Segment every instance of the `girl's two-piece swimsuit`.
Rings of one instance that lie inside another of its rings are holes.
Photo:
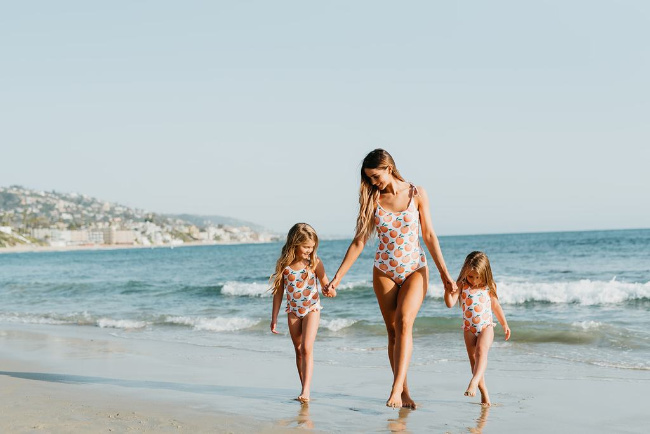
[[[486,287],[474,290],[467,288],[462,289],[460,303],[462,308],[463,318],[463,330],[470,331],[477,337],[485,328],[494,326],[491,305],[491,299],[488,288]]]
[[[375,221],[376,229],[379,239],[379,244],[375,257],[374,266],[388,276],[398,285],[402,285],[407,278],[415,271],[427,265],[426,257],[420,245],[419,238],[419,213],[413,201],[413,196],[417,194],[417,188],[411,183],[410,198],[406,210],[399,212],[390,212],[386,210],[378,203],[375,212]]]
[[[318,293],[319,282],[314,272],[306,268],[296,271],[287,266],[283,271],[284,280],[284,288],[287,298],[286,312],[295,314],[298,318],[303,318],[312,311],[317,311],[322,309]]]

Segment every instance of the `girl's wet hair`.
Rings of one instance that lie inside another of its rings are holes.
[[[271,290],[274,292],[283,290],[282,273],[285,267],[296,261],[296,248],[308,242],[314,242],[314,247],[310,256],[310,263],[308,267],[313,270],[316,265],[317,257],[316,253],[319,242],[318,237],[314,229],[308,223],[297,223],[292,226],[287,235],[286,241],[282,248],[280,256],[277,261],[274,274],[270,277],[271,285]]]

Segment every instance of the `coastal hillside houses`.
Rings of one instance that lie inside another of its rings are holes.
[[[207,221],[203,224],[196,224],[179,218],[151,213],[146,211],[95,199],[82,194],[38,191],[18,186],[0,187],[0,247],[20,245],[46,245],[56,247],[101,245],[122,246],[138,245],[143,246],[179,245],[189,243],[244,243],[267,242],[277,240],[276,236],[270,233],[252,229],[246,226],[236,226],[217,224]],[[194,222],[202,220],[197,216],[191,216]]]

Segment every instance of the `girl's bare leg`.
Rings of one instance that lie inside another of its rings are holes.
[[[299,318],[293,313],[290,313],[287,315],[288,319],[288,326],[295,352],[295,358],[298,372],[301,384],[304,388],[304,383],[302,350],[301,346],[302,342],[303,325],[302,327],[303,320]]]
[[[473,357],[470,356],[470,362],[472,366],[472,370],[473,376],[469,384],[465,393],[466,396],[475,396],[477,387],[480,389],[482,396],[482,404],[486,405],[490,405],[489,395],[484,380],[484,376],[487,365],[488,352],[494,338],[494,332],[493,327],[485,327],[475,339]],[[468,340],[473,340],[466,335],[475,336],[470,332],[465,332],[465,338],[468,354],[470,353],[470,346],[467,345]]]
[[[298,400],[305,402],[309,401],[310,395],[310,388],[313,371],[313,349],[314,343],[318,329],[320,316],[320,311],[312,311],[303,318],[302,323],[301,360],[302,358],[302,390]]]
[[[412,352],[412,329],[415,318],[424,299],[427,287],[427,269],[423,268],[412,273],[400,288],[387,276],[375,268],[373,274],[373,284],[379,305],[386,324],[389,340],[389,358],[394,375],[394,380],[391,392],[386,405],[392,407],[403,407],[416,408],[416,404],[410,396],[407,384],[407,372]]]

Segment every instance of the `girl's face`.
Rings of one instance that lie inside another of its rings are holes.
[[[315,243],[311,241],[308,241],[296,247],[296,258],[302,260],[309,261],[312,253],[314,251]]]
[[[466,279],[468,283],[471,287],[476,287],[484,284],[479,274],[476,270],[472,269],[467,273],[466,278]]]
[[[392,180],[392,176],[390,173],[389,168],[375,169],[369,169],[367,168],[363,170],[365,174],[368,178],[371,184],[380,190],[384,190]]]

